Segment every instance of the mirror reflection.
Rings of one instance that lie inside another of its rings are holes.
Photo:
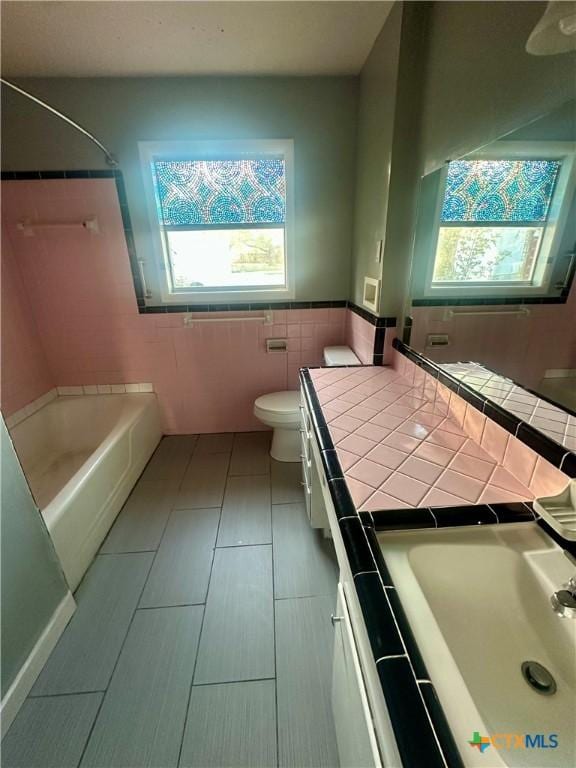
[[[461,158],[447,161],[444,167],[422,178],[411,282],[410,309],[405,338],[410,338],[410,345],[480,392],[571,449],[576,449],[576,291],[574,277],[576,270],[576,154],[576,101],[570,101],[558,109]]]

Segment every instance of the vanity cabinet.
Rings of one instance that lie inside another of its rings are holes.
[[[337,609],[332,621],[335,628],[332,691],[332,706],[341,768],[381,768],[381,762],[370,710],[347,603],[344,584],[340,583],[338,587]]]
[[[313,432],[311,417],[305,406],[301,404],[301,424],[300,428],[301,442],[302,481],[304,491],[306,510],[312,527],[322,529],[327,533],[331,530],[326,510],[326,494],[329,497],[326,479],[322,469],[320,454]]]

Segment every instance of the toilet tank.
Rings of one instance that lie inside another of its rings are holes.
[[[323,349],[324,361],[327,366],[358,365],[361,365],[361,362],[349,346],[330,346]]]

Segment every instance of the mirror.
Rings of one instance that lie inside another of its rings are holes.
[[[572,101],[462,158],[447,162],[444,167],[422,178],[411,278],[410,307],[404,338],[415,349],[508,410],[572,450],[576,450],[576,265],[576,101]]]

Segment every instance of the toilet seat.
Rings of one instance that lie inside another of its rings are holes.
[[[256,399],[254,406],[254,412],[255,416],[261,419],[264,423],[272,421],[278,424],[293,424],[299,421],[299,417],[300,395],[299,391],[281,391],[263,395]]]

